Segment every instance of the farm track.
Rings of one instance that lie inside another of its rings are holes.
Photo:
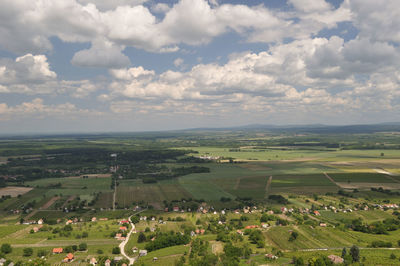
[[[52,198],[41,207],[38,209],[34,210],[30,213],[24,218],[25,220],[29,219],[33,216],[39,211],[41,210],[45,210],[49,208],[52,204],[60,198],[60,197],[57,196]]]
[[[238,190],[241,179],[240,177],[238,178],[237,178],[234,188],[234,190]]]
[[[323,173],[327,179],[340,188],[343,188],[340,184],[334,181],[333,178],[332,178],[325,172]]]
[[[116,198],[117,190],[117,183],[115,179],[114,187],[113,200],[113,211],[115,211]]]
[[[76,196],[75,195],[71,195],[63,204],[61,207],[62,210],[68,203],[69,202],[75,199]]]
[[[272,176],[270,176],[267,182],[267,184],[265,188],[265,197],[266,199],[269,193],[270,188],[272,181]]]
[[[40,241],[40,242],[32,244],[12,244],[12,247],[18,248],[25,247],[53,247],[58,245],[61,246],[72,245],[76,244],[77,240],[66,240],[50,241],[44,240]],[[84,241],[90,246],[91,245],[105,245],[109,244],[112,245],[116,244],[116,240],[112,239],[113,240],[106,240],[100,239],[98,240],[88,240]]]

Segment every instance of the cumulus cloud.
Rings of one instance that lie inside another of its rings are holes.
[[[180,0],[170,8],[164,5],[157,5],[150,9],[142,4],[141,0],[131,1],[126,0],[112,1],[70,0],[48,1],[5,0],[0,11],[0,44],[3,48],[18,53],[51,51],[52,47],[49,37],[56,36],[66,42],[92,42],[92,49],[88,51],[83,51],[85,56],[98,56],[99,46],[107,46],[109,51],[118,52],[116,47],[130,46],[151,51],[168,52],[177,51],[180,44],[198,45],[210,42],[213,38],[229,31],[234,31],[247,37],[249,41],[260,42],[278,42],[284,38],[308,36],[316,33],[324,27],[333,27],[336,23],[349,19],[342,8],[335,10],[329,6],[325,8],[317,4],[311,9],[307,9],[308,14],[315,12],[309,17],[304,17],[294,14],[289,16],[280,12],[272,11],[262,5],[250,7],[245,5],[238,5],[226,4],[218,5],[215,1],[211,4],[205,0]],[[165,12],[164,18],[160,20],[150,11]],[[89,65],[100,62],[91,59]],[[96,42],[100,39],[104,40],[102,45]],[[324,11],[323,15],[317,16],[319,11]],[[298,1],[293,1],[295,6],[299,6]],[[119,53],[118,57],[122,60],[123,56]]]
[[[82,109],[78,108],[73,104],[69,103],[59,104],[46,105],[42,98],[36,98],[29,102],[24,102],[18,105],[13,106],[9,106],[5,103],[0,103],[0,120],[8,120],[17,118],[18,119],[32,117],[38,118],[42,117],[58,117],[71,116],[92,115],[99,115],[101,112],[94,112],[86,109]]]
[[[76,53],[72,58],[71,63],[78,66],[91,67],[119,68],[125,67],[130,65],[130,60],[127,56],[122,53],[123,47],[119,47],[116,45],[105,40],[93,42],[91,48],[86,50],[82,50]]]

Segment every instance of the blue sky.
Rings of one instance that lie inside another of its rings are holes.
[[[218,127],[251,124],[307,124],[311,123],[338,124],[376,123],[400,120],[399,104],[400,100],[400,53],[399,48],[400,2],[388,0],[384,4],[371,0],[274,0],[258,1],[188,0],[166,1],[128,0],[61,0],[55,1],[29,0],[4,0],[0,13],[0,133],[129,131],[164,130],[197,127]]]

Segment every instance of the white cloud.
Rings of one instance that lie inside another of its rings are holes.
[[[111,0],[113,1],[107,0],[77,0],[80,4],[86,5],[90,3],[95,5],[99,10],[104,11],[112,9],[114,9],[119,6],[133,6],[140,5],[144,3],[148,2],[148,0]]]
[[[337,22],[348,20],[348,15],[345,11],[344,6],[336,10],[329,8],[311,8],[306,15],[296,14],[289,15],[282,12],[272,11],[262,5],[250,7],[245,5],[237,5],[225,4],[219,5],[211,4],[205,0],[181,0],[167,9],[165,5],[157,5],[158,9],[166,11],[164,18],[160,20],[146,7],[140,4],[142,1],[120,0],[116,2],[107,1],[71,0],[48,1],[4,0],[0,14],[0,44],[4,49],[18,53],[49,51],[53,48],[48,38],[55,36],[66,42],[92,42],[92,49],[82,52],[86,57],[90,66],[101,61],[88,57],[98,55],[98,51],[106,50],[110,55],[121,51],[123,46],[131,46],[149,51],[168,52],[178,51],[180,44],[198,45],[208,43],[215,37],[230,31],[234,31],[245,36],[249,41],[258,42],[278,42],[285,38],[299,38],[316,33],[325,27],[334,27]],[[123,55],[119,53],[117,63],[126,62]],[[97,40],[101,40],[103,44],[99,44]],[[319,11],[325,12],[318,16]],[[79,65],[86,65],[83,61]]]
[[[89,67],[121,68],[125,67],[130,65],[130,60],[127,56],[122,53],[123,47],[119,47],[116,45],[105,40],[100,40],[92,43],[92,47],[86,50],[82,50],[76,53],[72,58],[71,63],[78,66]]]
[[[393,42],[400,43],[400,33],[399,29],[400,21],[400,13],[399,2],[396,0],[387,0],[383,2],[371,0],[353,0],[347,2],[353,13],[353,23],[360,31],[360,36],[366,38],[379,41]]]
[[[50,82],[55,81],[57,76],[50,68],[45,55],[37,55],[27,54],[17,58],[13,61],[9,59],[4,59],[0,60],[0,84],[3,88],[0,92],[40,92],[44,92],[45,88],[40,85]]]
[[[181,58],[176,58],[173,63],[175,67],[177,67],[181,66],[184,62],[185,61]]]
[[[38,118],[55,117],[59,117],[59,118],[67,116],[70,118],[75,116],[79,117],[83,115],[100,115],[100,112],[92,111],[85,109],[81,109],[77,108],[74,104],[69,103],[48,105],[44,104],[44,100],[40,98],[36,98],[29,102],[24,102],[18,105],[13,106],[9,106],[5,103],[0,103],[0,120],[6,120],[27,118],[31,117],[36,119]]]

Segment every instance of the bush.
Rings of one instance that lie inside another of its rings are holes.
[[[112,250],[112,254],[120,254],[120,248],[118,247],[114,247]]]
[[[2,244],[0,249],[2,253],[7,254],[11,253],[12,252],[12,248],[10,244],[6,243]]]
[[[87,250],[87,244],[86,243],[82,243],[80,244],[79,245],[79,251],[83,251]]]
[[[146,237],[144,233],[142,232],[140,232],[138,237],[138,241],[136,242],[141,243],[146,241]]]
[[[33,255],[33,249],[31,248],[24,248],[23,251],[23,256],[28,257]]]
[[[37,252],[37,256],[40,257],[46,256],[48,253],[46,250],[38,250]]]

